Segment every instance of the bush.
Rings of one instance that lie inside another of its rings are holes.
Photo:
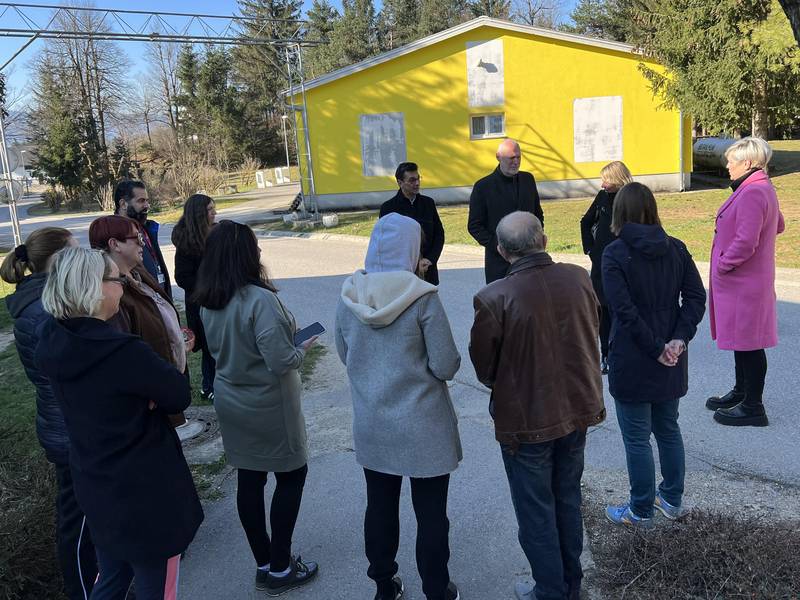
[[[613,527],[605,523],[595,523],[592,528],[602,539],[591,546],[597,566],[595,579],[613,598],[681,600],[694,599],[729,599],[771,600],[796,598],[800,587],[800,568],[797,563],[800,552],[800,528],[796,522],[780,522],[737,517],[704,511],[694,511],[679,523],[667,522],[650,530],[638,530]]]
[[[54,188],[50,188],[41,193],[42,200],[49,209],[53,212],[58,212],[65,200],[65,197],[64,193]]]

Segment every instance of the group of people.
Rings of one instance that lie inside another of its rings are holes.
[[[320,567],[292,553],[292,540],[309,466],[299,369],[316,336],[296,344],[297,324],[268,276],[254,232],[247,225],[217,219],[212,198],[199,194],[189,198],[173,234],[176,282],[185,290],[188,327],[182,329],[143,183],[125,181],[115,190],[115,213],[92,222],[89,249],[81,248],[67,229],[39,229],[4,259],[0,276],[18,287],[8,299],[19,356],[37,392],[37,435],[56,471],[59,557],[68,598],[122,599],[134,577],[138,599],[175,598],[180,560],[204,517],[176,431],[190,400],[186,352],[202,351],[203,394],[215,404],[228,463],[237,470],[236,508],[256,565],[254,587],[274,597],[313,580]],[[617,161],[602,169],[602,190],[581,222],[584,247],[592,260],[592,277],[579,267],[554,261],[547,253],[542,212],[533,176],[520,171],[520,145],[507,139],[498,148],[498,169],[475,184],[470,202],[469,231],[486,249],[486,286],[475,294],[469,354],[479,381],[491,389],[491,412],[519,526],[519,541],[529,561],[535,583],[518,582],[515,594],[524,600],[578,599],[582,576],[581,480],[587,428],[605,420],[601,372],[606,369],[626,452],[631,489],[629,501],[605,511],[612,522],[630,525],[647,525],[656,509],[672,520],[683,516],[684,454],[677,407],[688,388],[688,347],[705,312],[706,293],[687,246],[663,231],[653,193]],[[450,476],[463,458],[457,419],[447,386],[462,364],[437,287],[444,233],[433,199],[420,195],[420,169],[411,162],[397,167],[398,194],[384,205],[370,238],[364,267],[345,279],[336,311],[335,344],[351,384],[355,457],[363,469],[367,493],[364,526],[365,550],[377,600],[402,598],[404,590],[396,559],[399,543],[399,503],[403,477],[409,478],[417,525],[417,565],[428,600],[458,600],[460,591],[450,578],[447,500]],[[767,170],[771,152],[765,141],[747,137],[728,149],[733,194],[718,210],[711,265],[711,327],[720,348],[736,352],[736,385],[730,393],[707,401],[718,423],[733,425],[767,425],[762,399],[768,347],[777,344],[774,281],[775,237],[784,226]],[[663,481],[656,489],[650,434],[658,443]],[[276,480],[267,528],[264,491],[270,472]]]

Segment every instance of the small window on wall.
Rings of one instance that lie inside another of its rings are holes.
[[[505,136],[504,114],[477,115],[471,116],[471,139],[479,139],[501,137]]]

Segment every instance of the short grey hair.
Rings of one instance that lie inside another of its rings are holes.
[[[511,256],[520,257],[544,251],[544,236],[542,224],[536,216],[528,212],[522,211],[515,211],[502,218],[497,227],[496,232],[498,242],[505,252]]]
[[[773,151],[766,141],[757,137],[745,137],[731,145],[725,152],[725,156],[727,160],[741,161],[748,160],[752,163],[752,167],[762,169],[766,171],[772,156]]]
[[[103,278],[111,272],[112,259],[102,251],[76,247],[67,247],[56,253],[42,294],[43,309],[57,319],[61,320],[79,317],[95,317],[99,312],[103,297]]]

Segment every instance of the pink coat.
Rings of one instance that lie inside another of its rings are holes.
[[[711,334],[720,349],[746,351],[777,346],[777,332],[776,296],[774,287],[776,235],[784,231],[784,220],[779,208],[776,192],[767,175],[761,169],[748,177],[718,210],[711,253],[709,307]]]

